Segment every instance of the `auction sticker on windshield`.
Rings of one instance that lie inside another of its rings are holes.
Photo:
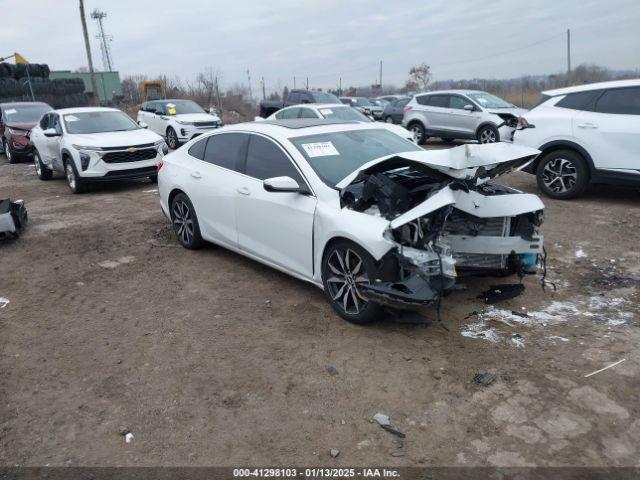
[[[332,110],[328,108],[324,109],[321,109],[319,110],[321,114],[326,115],[331,115],[333,114],[333,110]]]
[[[307,143],[301,145],[304,149],[310,158],[326,156],[340,155],[339,153],[330,140],[326,142]]]

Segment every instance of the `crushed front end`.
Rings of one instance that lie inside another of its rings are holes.
[[[537,196],[522,193],[511,188],[489,183],[488,168],[480,171],[485,180],[479,182],[478,169],[468,172],[471,178],[452,178],[451,173],[422,162],[395,157],[361,172],[341,191],[341,205],[345,208],[384,218],[390,222],[383,236],[393,247],[379,260],[377,276],[372,283],[361,287],[361,294],[371,301],[398,308],[412,308],[434,302],[461,286],[455,282],[463,275],[522,275],[536,273],[540,255],[543,251],[543,239],[538,232],[543,220],[543,205]],[[527,162],[521,161],[511,167],[516,168]],[[501,167],[501,172],[512,171]]]

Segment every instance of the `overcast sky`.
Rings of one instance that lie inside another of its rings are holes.
[[[410,66],[424,62],[431,65],[435,79],[501,78],[563,71],[566,67],[566,28],[572,28],[572,64],[595,63],[614,69],[640,69],[640,0],[532,0],[525,2],[490,0],[424,0],[419,2],[400,0],[256,0],[229,1],[195,0],[170,1],[152,0],[85,0],[95,66],[102,68],[96,24],[88,15],[96,7],[106,11],[105,28],[114,37],[111,46],[115,67],[122,75],[143,73],[151,76],[161,74],[190,79],[205,68],[219,69],[225,85],[247,81],[246,69],[250,69],[254,93],[258,88],[258,78],[264,75],[268,90],[287,85],[291,88],[296,75],[299,87],[308,75],[311,87],[335,87],[341,75],[343,86],[370,84],[378,78],[379,60],[383,61],[383,83],[404,84]],[[8,50],[3,55],[17,51],[34,63],[47,63],[54,69],[76,69],[86,64],[77,0],[0,0],[0,48]]]

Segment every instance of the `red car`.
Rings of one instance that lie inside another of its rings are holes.
[[[36,125],[44,113],[53,110],[51,106],[45,103],[39,102],[13,102],[0,104],[0,152],[4,152],[10,163],[15,163],[24,157],[32,155],[32,146],[30,140],[31,129]]]

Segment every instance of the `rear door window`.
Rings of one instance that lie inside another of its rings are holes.
[[[207,162],[230,170],[241,171],[248,141],[248,135],[243,133],[225,133],[213,135],[208,138],[203,160]]]
[[[416,99],[417,103],[421,105],[427,105],[429,104],[429,100],[431,96],[427,95],[420,95],[422,96],[417,96]]]
[[[429,106],[441,108],[449,108],[449,95],[432,95],[430,96],[429,96],[427,105]]]
[[[632,115],[640,115],[640,87],[632,87],[628,88],[622,88],[607,90],[597,99],[596,104],[595,111],[601,113]]]
[[[568,94],[554,105],[558,107],[584,111],[594,111],[595,100],[599,97],[603,90],[593,90],[591,91],[577,92]]]

